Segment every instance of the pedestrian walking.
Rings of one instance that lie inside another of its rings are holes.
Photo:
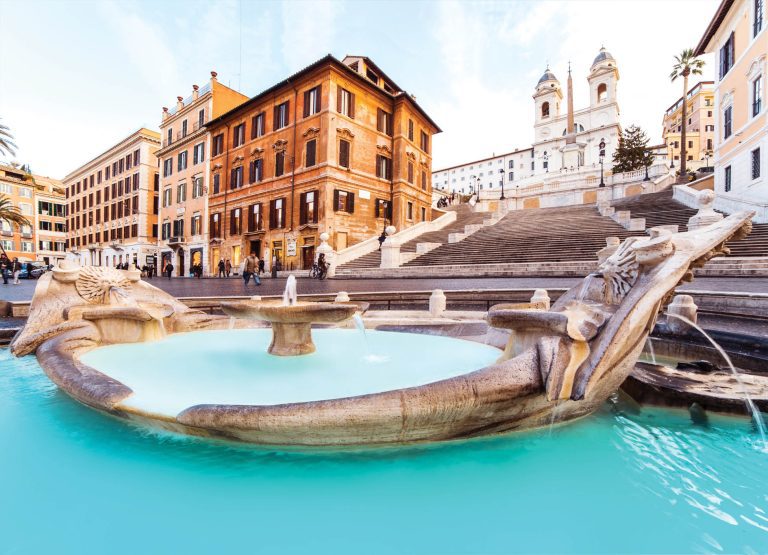
[[[0,255],[0,273],[2,274],[3,284],[6,285],[8,284],[8,274],[10,271],[10,261],[5,253]]]
[[[14,258],[11,267],[12,272],[14,281],[12,282],[17,285],[20,284],[19,277],[22,270],[22,266],[18,259],[19,258]]]
[[[172,278],[172,274],[174,269],[174,266],[170,262],[165,266],[165,271],[169,280]]]
[[[225,263],[223,259],[220,259],[218,265],[218,277],[220,278],[225,277]]]
[[[231,273],[232,267],[232,265],[229,259],[226,259],[225,264],[225,277],[229,278]]]
[[[385,230],[382,230],[382,232],[378,239],[379,245],[379,250],[381,250],[382,246],[386,239],[386,234]]]
[[[264,273],[265,271],[265,263],[263,259],[258,259],[258,274],[260,275]]]
[[[253,252],[244,260],[243,275],[243,279],[246,286],[249,282],[251,277],[254,276],[254,281],[256,285],[260,285],[260,279],[257,272],[258,268],[258,260]]]

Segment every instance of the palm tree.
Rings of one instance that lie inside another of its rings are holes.
[[[0,154],[3,155],[9,154],[13,156],[17,147],[13,141],[13,137],[8,127],[0,123]]]
[[[15,224],[20,227],[23,226],[27,226],[31,225],[28,219],[23,215],[21,213],[18,207],[14,206],[10,200],[4,196],[0,196],[0,221],[6,221],[12,224]]]
[[[688,79],[689,75],[701,75],[705,62],[695,57],[692,49],[684,49],[680,55],[674,56],[675,62],[670,78],[673,83],[678,77],[683,76],[683,94],[682,117],[681,138],[680,173],[681,179],[687,179],[686,174],[687,151],[686,146],[687,106]]]

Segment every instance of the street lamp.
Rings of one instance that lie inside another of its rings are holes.
[[[649,153],[647,149],[645,151],[645,176],[643,180],[644,181],[648,181],[650,180],[649,175],[649,165],[648,163]]]
[[[706,150],[705,153],[705,162],[706,168],[709,168],[708,159],[712,156],[712,152],[710,150]]]
[[[604,165],[605,149],[606,143],[602,137],[599,146],[599,157],[601,169],[601,177],[599,187],[605,187],[604,176]]]
[[[499,172],[501,176],[501,194],[500,199],[503,200],[505,199],[504,190],[504,184],[505,172],[504,168],[500,168]]]

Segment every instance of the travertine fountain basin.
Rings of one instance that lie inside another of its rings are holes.
[[[15,355],[35,353],[42,368],[60,388],[79,401],[112,415],[178,432],[268,445],[338,447],[391,445],[469,438],[566,422],[593,413],[631,373],[661,310],[671,299],[677,285],[693,279],[692,269],[727,251],[724,242],[741,238],[750,231],[752,214],[744,212],[689,232],[673,233],[666,229],[652,229],[649,237],[630,237],[621,244],[601,251],[596,271],[561,297],[548,311],[524,311],[508,306],[492,307],[486,319],[504,340],[473,356],[477,363],[458,366],[445,375],[419,374],[441,346],[430,346],[412,333],[414,341],[393,343],[409,374],[423,379],[384,382],[378,388],[291,396],[302,380],[287,381],[278,390],[281,396],[268,399],[248,395],[243,387],[231,401],[181,396],[178,405],[159,411],[137,401],[152,391],[135,391],[127,384],[131,378],[97,362],[99,352],[131,345],[109,345],[104,331],[92,319],[76,317],[69,307],[109,307],[111,295],[87,295],[80,271],[40,278],[32,303],[28,322],[10,346]],[[230,318],[211,316],[194,311],[143,281],[120,284],[121,294],[134,300],[139,308],[153,303],[171,308],[172,312],[161,320],[168,339],[203,338],[214,351],[208,375],[214,387],[230,379],[230,362],[218,363],[230,349],[218,339],[229,333]],[[301,341],[311,319],[306,307],[254,302],[230,304],[226,309],[230,315],[299,325]],[[321,365],[324,341],[318,341],[318,351],[304,356],[266,356],[285,365],[287,379],[295,361],[318,361],[315,377],[322,386],[323,371],[344,359],[351,376],[367,371],[342,349]],[[329,304],[311,311],[335,321],[350,317],[359,307]],[[236,370],[246,377],[259,372],[266,363],[248,355]],[[96,270],[88,270],[96,291],[112,291],[114,274],[100,280]],[[329,347],[362,342],[360,336],[331,333]],[[171,393],[185,387],[191,373],[175,371],[179,381],[167,384]],[[106,358],[137,359],[137,367],[152,363],[126,351]],[[249,334],[229,338],[248,349]],[[467,342],[441,337],[448,342],[445,349],[460,347]],[[328,382],[343,383],[345,378],[328,370]],[[165,364],[157,364],[151,371],[162,378]],[[324,333],[356,330],[317,330],[320,340]],[[249,327],[248,319],[237,321],[237,328]],[[238,382],[232,377],[231,387],[237,390]],[[123,370],[130,373],[132,365],[125,363]]]

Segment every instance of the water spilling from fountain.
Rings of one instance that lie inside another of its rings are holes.
[[[768,449],[768,444],[766,441],[766,427],[761,413],[749,395],[745,386],[739,374],[726,351],[700,326],[684,316],[678,314],[668,313],[668,316],[678,319],[695,329],[705,337],[718,352],[722,357],[728,366],[734,378],[739,384],[742,393],[749,412],[760,436],[760,447],[765,450]]]
[[[295,276],[292,273],[287,279],[285,289],[283,295],[283,306],[292,306],[296,304],[297,300],[297,285]]]

